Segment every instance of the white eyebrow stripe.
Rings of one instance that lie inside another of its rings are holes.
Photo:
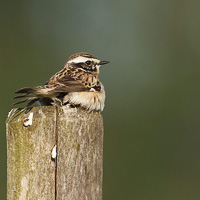
[[[86,62],[88,60],[93,61],[97,63],[101,61],[100,60],[92,58],[88,58],[80,56],[78,57],[77,57],[73,59],[68,61],[68,63],[77,63]]]

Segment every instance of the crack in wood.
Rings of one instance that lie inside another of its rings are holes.
[[[31,126],[23,127],[24,119],[28,117],[30,113],[18,113],[18,109],[14,109],[10,114],[6,122],[7,146],[7,199],[12,199],[19,200],[22,196],[27,199],[42,199],[55,200],[59,199],[72,200],[102,200],[103,151],[103,120],[101,114],[97,112],[89,112],[85,110],[77,108],[46,106],[35,107],[30,111],[34,113],[33,122]],[[50,158],[50,149],[52,149]]]
[[[56,122],[55,126],[56,124],[55,131],[55,139],[56,151],[55,166],[55,200],[57,199],[57,165],[58,151],[57,153],[58,149],[58,145],[57,147],[58,143],[58,108],[56,105]]]

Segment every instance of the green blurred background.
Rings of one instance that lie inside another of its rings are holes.
[[[2,1],[0,3],[0,71],[1,105],[0,125],[1,129],[0,140],[1,155],[0,164],[0,199],[6,199],[6,146],[5,123],[8,112],[13,108],[12,103],[13,92],[17,89],[26,86],[36,86],[45,83],[50,76],[62,68],[69,55],[78,52],[88,52],[104,60],[111,60],[110,64],[101,68],[100,78],[105,87],[107,96],[105,109],[103,113],[105,133],[104,140],[104,173],[103,194],[104,200],[200,200],[200,194],[200,67],[200,1],[190,0],[130,0],[120,1],[108,0],[94,1],[90,0],[80,1],[27,0],[13,1]]]

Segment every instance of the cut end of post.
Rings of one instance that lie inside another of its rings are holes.
[[[83,200],[87,196],[88,199],[102,199],[103,152],[103,120],[100,112],[89,112],[80,108],[71,108],[66,106],[62,107],[44,106],[39,107],[34,107],[27,112],[23,109],[13,109],[9,114],[6,122],[7,128],[6,132],[7,136],[7,195],[8,199],[19,199],[22,194],[21,192],[25,191],[25,196],[31,199],[55,199],[55,194],[57,199],[65,198],[66,200],[71,199],[78,199]],[[26,191],[22,189],[27,185]],[[37,189],[38,194],[34,194]],[[24,184],[28,181],[29,185]],[[15,187],[15,192],[12,191]]]

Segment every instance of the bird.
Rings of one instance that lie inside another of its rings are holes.
[[[92,111],[103,111],[104,107],[105,97],[105,92],[103,84],[100,82],[98,77],[99,73],[99,69],[101,65],[109,64],[109,61],[102,61],[92,55],[92,54],[82,52],[71,55],[68,59],[63,69],[54,74],[44,85],[35,87],[25,87],[18,90],[14,93],[18,94],[23,93],[23,95],[17,96],[12,99],[26,98],[15,103],[13,105],[19,104],[24,102],[28,102],[26,107],[30,107],[33,103],[37,102],[41,106],[61,106],[68,105],[72,107],[77,107],[79,106],[87,110]]]

